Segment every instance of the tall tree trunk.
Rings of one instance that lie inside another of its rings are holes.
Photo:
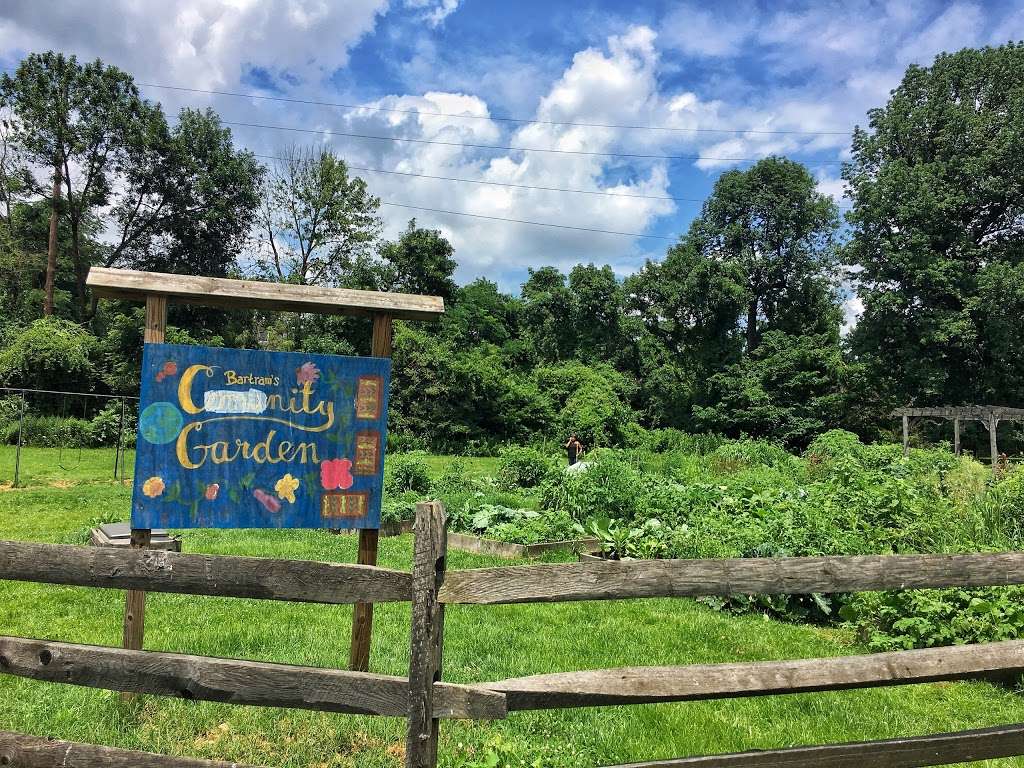
[[[61,193],[61,176],[59,162],[54,167],[53,187],[49,228],[49,236],[44,297],[44,316],[52,316],[54,312],[54,294],[55,276],[57,268],[57,256],[59,205]]]
[[[746,328],[746,353],[749,354],[758,346],[757,322],[758,310],[758,300],[755,296],[748,304]]]

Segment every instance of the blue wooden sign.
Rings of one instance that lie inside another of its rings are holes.
[[[144,345],[141,397],[131,521],[132,528],[379,528],[391,360],[382,358],[329,356],[163,344]]]

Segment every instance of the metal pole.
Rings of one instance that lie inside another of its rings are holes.
[[[23,428],[26,409],[26,400],[25,391],[21,390],[21,408],[19,422],[18,439],[16,451],[16,460],[14,478],[12,487],[17,487],[19,483],[20,467],[20,458],[23,440]]]
[[[122,478],[123,481],[123,468],[122,441],[125,412],[125,402],[122,396],[119,401],[121,405],[120,414],[119,429],[115,452],[114,475],[114,479],[118,480],[118,466],[120,461]]]

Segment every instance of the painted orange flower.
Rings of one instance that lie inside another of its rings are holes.
[[[213,483],[206,487],[204,494],[205,499],[211,501],[216,500],[219,490],[219,484]]]
[[[161,477],[154,476],[149,478],[143,483],[142,490],[146,497],[155,498],[161,495],[165,489],[165,484]]]

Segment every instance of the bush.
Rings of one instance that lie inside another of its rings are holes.
[[[428,493],[431,488],[429,469],[422,452],[418,451],[404,454],[399,454],[388,457],[386,464],[385,481],[384,488],[390,494],[396,496],[411,491],[419,493]]]
[[[22,434],[22,441],[24,445],[36,447],[67,447],[76,448],[90,446],[91,436],[91,423],[83,419],[26,414]],[[2,442],[12,445],[18,443],[19,425],[18,421],[14,420],[3,425]]]
[[[116,446],[120,434],[122,447],[134,447],[137,432],[136,411],[136,405],[126,403],[124,407],[122,425],[122,409],[121,402],[117,400],[112,400],[90,421],[89,438],[89,445],[94,447],[111,446]]]
[[[547,474],[554,468],[555,464],[551,457],[536,448],[526,447],[511,447],[501,451],[498,472],[498,479],[500,484],[507,489],[524,488],[533,488],[539,485]]]
[[[752,466],[785,467],[795,465],[795,458],[780,444],[766,440],[741,439],[727,441],[714,450],[711,456],[716,466],[723,470],[734,470]]]
[[[7,386],[41,389],[79,391],[88,391],[96,380],[96,371],[92,359],[96,350],[96,338],[81,327],[68,321],[50,317],[37,320],[14,336],[10,344],[0,351],[0,384]]]
[[[963,589],[919,590],[902,592],[864,593],[853,596],[840,612],[872,650],[882,651],[998,641],[1018,638],[1024,630],[1024,587],[994,587],[969,590]]]

